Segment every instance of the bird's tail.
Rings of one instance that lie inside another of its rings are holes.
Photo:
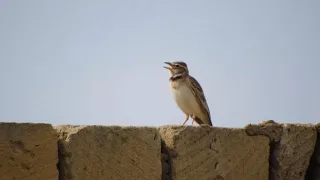
[[[206,124],[212,126],[212,123],[210,119],[209,120],[209,124],[205,123],[203,123],[205,122],[200,119],[201,118],[195,117],[195,119],[194,119],[196,122],[197,123],[200,125],[202,124]]]

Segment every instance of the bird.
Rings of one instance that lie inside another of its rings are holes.
[[[185,118],[183,125],[188,121],[190,116],[192,119],[192,126],[194,121],[200,125],[205,124],[212,126],[210,111],[205,97],[204,92],[201,86],[196,79],[189,74],[188,66],[185,62],[181,61],[176,61],[174,62],[164,62],[167,66],[162,66],[169,70],[171,76],[169,79],[170,85],[174,100],[178,106],[183,112],[185,114]]]

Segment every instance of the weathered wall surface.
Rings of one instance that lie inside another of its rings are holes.
[[[270,164],[270,179],[277,180],[289,180],[293,179],[296,180],[300,180],[305,179],[306,172],[308,168],[311,156],[315,148],[315,144],[317,139],[317,131],[315,126],[309,125],[285,124],[279,124],[272,122],[268,122],[258,125],[248,125],[246,128],[248,134],[255,135],[259,135],[263,134],[267,135],[270,139],[271,143]]]
[[[67,180],[112,179],[161,180],[161,142],[159,134],[155,128],[119,127],[115,127],[89,126],[85,127],[73,126],[58,126],[56,128],[60,135],[59,146],[60,159],[59,168],[61,170],[60,179]]]
[[[198,180],[217,179],[238,179],[255,180],[259,179],[264,180],[268,180],[269,148],[269,138],[262,136],[249,137],[243,129],[213,128],[206,126],[191,127],[189,126],[168,126],[166,127],[160,127],[159,131],[168,149],[172,161],[171,165],[172,171],[172,178],[176,180],[183,180],[194,179]]]
[[[135,180],[251,180],[315,180],[320,179],[320,142],[316,139],[320,133],[318,126],[307,124],[279,124],[272,121],[267,121],[256,125],[249,124],[244,128],[226,128],[203,126],[178,126],[144,127],[96,126],[72,126],[68,125],[53,127],[49,124],[13,123],[0,123],[0,180],[98,180],[102,179],[115,180],[122,180],[126,179]]]
[[[58,162],[57,141],[58,137],[56,132],[51,125],[45,124],[34,124],[24,123],[20,124],[14,123],[0,123],[0,180],[5,180],[58,180],[58,172],[56,165]]]

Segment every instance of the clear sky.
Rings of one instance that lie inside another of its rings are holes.
[[[27,122],[40,122],[57,124],[80,124],[154,126],[183,123],[185,116],[173,100],[168,81],[169,75],[168,71],[162,67],[164,61],[184,61],[188,64],[191,75],[197,79],[204,89],[210,110],[214,126],[241,127],[249,123],[255,123],[271,119],[281,122],[296,123],[316,123],[320,121],[320,0],[270,0],[266,1],[248,0],[232,0],[228,1],[208,0],[164,0],[160,1],[140,0],[90,0],[50,1],[36,0],[24,1],[0,0],[0,119],[4,121]]]

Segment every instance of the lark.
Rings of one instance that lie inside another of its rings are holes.
[[[185,122],[184,120],[183,126],[188,120],[190,116],[193,119],[192,124],[193,126],[194,121],[200,125],[205,124],[212,126],[209,108],[207,104],[205,96],[202,88],[195,78],[189,75],[189,71],[186,63],[181,61],[174,62],[164,62],[170,67],[163,66],[170,71],[171,76],[169,80],[174,99],[179,108],[183,111],[186,117]]]

